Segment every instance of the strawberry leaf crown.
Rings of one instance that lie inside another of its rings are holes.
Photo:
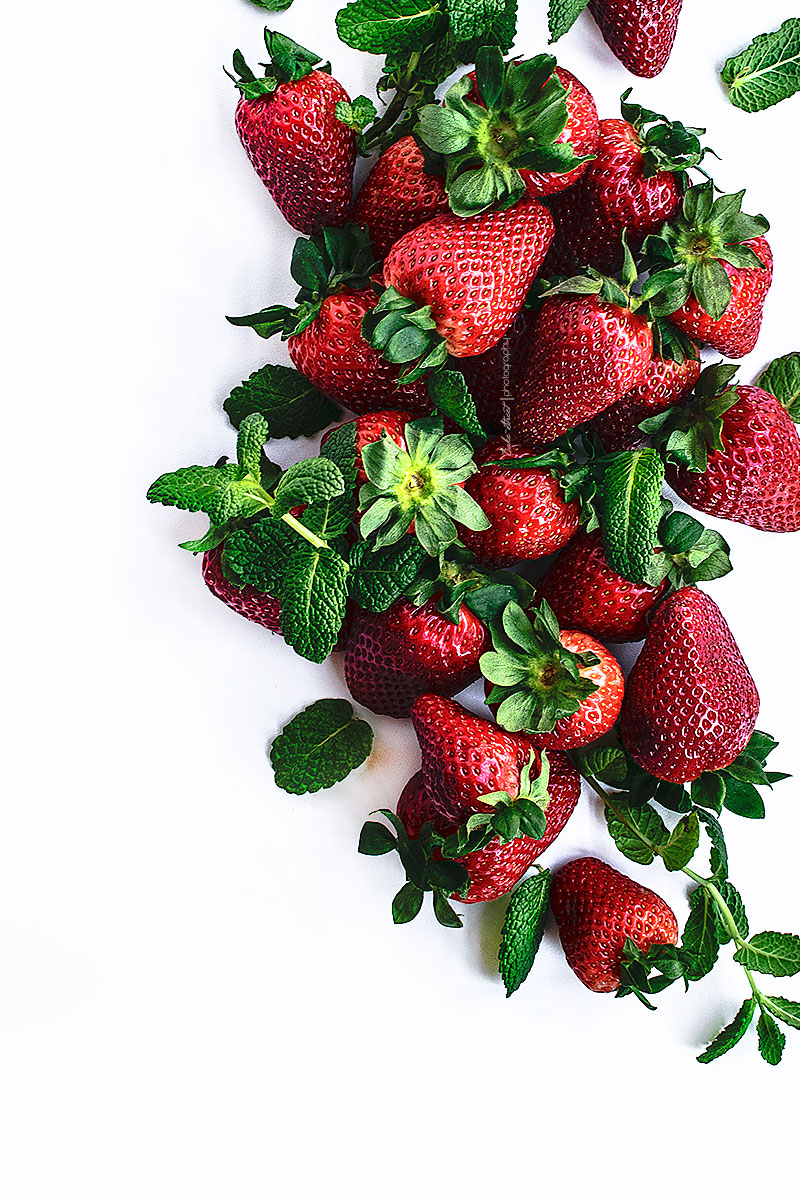
[[[620,985],[615,993],[617,999],[633,993],[650,1011],[655,1009],[648,996],[658,994],[678,979],[684,979],[690,971],[688,958],[679,947],[669,943],[650,946],[646,951],[642,951],[630,937],[626,937],[619,966]]]
[[[526,301],[527,306],[534,307],[553,296],[577,296],[594,295],[604,301],[633,312],[646,305],[647,301],[642,293],[634,291],[640,275],[639,268],[628,244],[626,231],[622,230],[621,237],[623,252],[623,262],[617,278],[603,274],[593,267],[587,266],[585,273],[551,281],[546,287],[534,286]]]
[[[643,171],[645,178],[649,178],[660,172],[670,172],[683,175],[690,169],[698,166],[706,153],[715,153],[701,146],[700,138],[707,131],[703,128],[685,127],[682,123],[669,120],[664,116],[627,100],[633,89],[629,88],[621,97],[621,112],[623,119],[633,126],[638,136],[644,164]]]
[[[417,301],[403,296],[393,286],[384,289],[376,305],[365,314],[362,321],[362,337],[390,363],[407,367],[397,379],[400,384],[410,383],[445,365],[448,355],[447,344],[437,329],[430,305],[419,305]]]
[[[532,602],[534,594],[532,586],[518,574],[510,571],[488,571],[478,565],[474,554],[462,546],[455,545],[447,548],[440,556],[438,561],[429,560],[404,594],[419,607],[435,599],[438,612],[457,625],[462,603],[480,620],[487,624],[494,620],[512,600],[524,606]]]
[[[536,608],[527,613],[515,602],[508,604],[491,626],[494,650],[481,655],[480,666],[484,678],[494,685],[487,698],[488,705],[498,704],[497,723],[510,732],[524,731],[535,737],[536,732],[551,732],[558,720],[576,714],[582,701],[598,689],[598,685],[580,674],[581,669],[597,665],[600,659],[593,653],[576,654],[564,647],[560,639],[561,631],[552,609],[543,599]]]
[[[442,419],[424,418],[407,424],[405,428],[406,449],[399,446],[383,432],[380,439],[362,448],[362,460],[368,481],[360,490],[359,503],[363,511],[359,530],[365,539],[374,538],[373,545],[378,550],[397,543],[411,530],[428,554],[438,558],[442,551],[459,542],[457,523],[477,532],[489,528],[490,522],[476,501],[460,486],[477,471],[471,446],[465,435],[444,433]]]
[[[738,401],[737,388],[729,386],[738,369],[734,364],[719,363],[706,367],[700,374],[694,392],[679,405],[674,406],[643,421],[639,426],[659,447],[667,459],[694,472],[702,473],[708,468],[708,450],[720,451],[724,449],[722,434],[724,413]]]
[[[264,76],[257,77],[247,63],[238,48],[233,54],[233,69],[235,74],[224,70],[244,97],[251,100],[272,94],[281,83],[299,81],[315,69],[330,72],[330,63],[324,63],[319,55],[305,48],[286,35],[264,28],[264,38],[266,47],[271,63],[258,64],[264,68]]]
[[[764,265],[751,247],[741,244],[765,233],[770,225],[763,216],[750,216],[740,211],[744,192],[714,196],[714,186],[710,181],[691,188],[686,192],[681,213],[664,225],[658,234],[651,234],[644,240],[644,255],[651,274],[643,289],[643,295],[655,315],[667,315],[681,308],[692,295],[712,320],[719,320],[728,308],[732,294],[731,281],[722,263],[741,269],[763,269]]]
[[[248,315],[226,318],[232,325],[252,328],[260,337],[269,338],[279,332],[283,340],[300,333],[315,320],[325,299],[346,287],[361,291],[369,285],[371,273],[376,263],[367,232],[356,225],[350,224],[340,228],[325,228],[319,235],[295,240],[291,261],[291,275],[300,286],[294,309],[283,305],[273,305]]]
[[[653,558],[653,565],[650,575],[651,580],[668,580],[670,590],[693,585],[723,577],[731,571],[730,546],[718,531],[706,528],[697,520],[686,512],[674,511],[671,502],[663,500],[665,511],[658,529],[658,543]]]
[[[421,108],[414,132],[421,145],[442,156],[446,165],[446,185],[452,211],[463,218],[495,205],[507,209],[525,195],[526,187],[519,169],[565,173],[589,159],[577,156],[571,144],[557,142],[568,122],[567,91],[555,73],[556,59],[546,53],[527,60],[505,62],[498,47],[485,45],[477,51],[474,87],[481,101],[468,99],[474,83],[468,74],[459,80],[447,91],[442,105],[431,104]]]

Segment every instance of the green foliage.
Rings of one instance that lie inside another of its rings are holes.
[[[648,997],[660,992],[677,980],[684,978],[686,968],[681,950],[673,944],[653,945],[643,952],[630,937],[625,938],[619,970],[620,985],[616,993],[619,998],[633,993],[649,1010],[654,1008]]]
[[[758,381],[758,386],[775,396],[780,402],[795,422],[800,422],[800,353],[792,352],[774,360],[763,372]]]
[[[298,538],[284,523],[265,518],[243,528],[234,530],[226,538],[223,554],[223,563],[226,575],[259,591],[279,595],[285,576],[298,545]]]
[[[453,420],[472,436],[483,439],[486,434],[478,418],[474,402],[461,372],[452,370],[440,370],[429,375],[427,383],[428,393],[437,411]]]
[[[376,856],[396,851],[405,870],[407,881],[394,898],[392,907],[393,923],[400,924],[411,920],[419,913],[426,892],[432,892],[434,914],[441,925],[458,929],[463,923],[448,901],[451,894],[466,896],[470,885],[469,875],[465,868],[457,862],[439,859],[435,853],[443,840],[430,823],[424,825],[416,838],[410,838],[401,820],[391,810],[381,809],[381,813],[393,828],[389,829],[377,822],[367,821],[362,828],[358,849],[361,854]]]
[[[762,1007],[757,1026],[759,1050],[764,1061],[771,1065],[777,1065],[781,1060],[786,1041],[785,1035],[779,1028],[770,1013]]]
[[[548,22],[550,34],[550,43],[557,41],[570,30],[572,26],[580,15],[587,7],[588,0],[549,0]]]
[[[422,566],[428,559],[427,553],[415,538],[407,536],[396,544],[377,550],[368,542],[358,542],[351,551],[348,583],[350,595],[363,608],[371,612],[382,612],[389,608],[415,580]]]
[[[756,1009],[756,998],[752,996],[746,999],[735,1017],[712,1041],[703,1053],[696,1058],[698,1062],[704,1064],[710,1063],[732,1049],[742,1038],[750,1026]]]
[[[734,957],[736,961],[752,970],[776,977],[790,976],[800,972],[800,939],[797,935],[768,931],[753,936],[743,945],[739,947]]]
[[[449,858],[459,858],[485,848],[495,838],[503,845],[525,835],[537,841],[544,836],[546,829],[546,809],[549,803],[549,765],[546,752],[541,751],[541,769],[537,768],[536,753],[532,752],[529,761],[521,770],[518,794],[513,796],[501,791],[481,796],[482,803],[492,806],[490,812],[479,811],[471,814],[469,819],[441,842],[442,854]],[[535,767],[538,774],[532,775]]]
[[[686,977],[693,981],[701,979],[713,969],[718,957],[720,946],[717,931],[716,909],[712,893],[706,888],[701,886],[695,889],[690,896],[690,914],[685,926],[681,946],[686,966]]]
[[[368,758],[372,748],[373,732],[367,721],[356,718],[351,703],[342,699],[322,699],[314,703],[292,719],[273,742],[270,755],[277,786],[290,793],[303,794],[328,788],[341,781]]]
[[[327,499],[340,496],[345,492],[345,482],[339,469],[329,457],[321,456],[304,460],[289,467],[280,479],[274,493],[274,502],[273,515],[277,517],[283,516],[295,507],[314,504]]]
[[[233,426],[237,429],[247,416],[256,413],[265,417],[269,425],[269,438],[281,438],[310,437],[333,422],[339,415],[339,408],[315,388],[296,370],[280,365],[268,364],[254,372],[245,382],[233,389],[223,406]]]
[[[512,894],[506,913],[502,931],[499,953],[499,971],[506,988],[507,997],[517,990],[526,979],[532,967],[542,939],[546,919],[551,881],[549,870],[538,870],[535,875],[523,882]]]
[[[375,54],[392,54],[407,49],[420,50],[429,43],[442,23],[441,6],[434,0],[354,0],[337,13],[336,24],[340,39],[352,48]]]
[[[517,0],[445,0],[452,35],[461,42],[495,46],[504,51],[508,51],[514,41],[516,30]]]
[[[293,2],[293,0],[250,0],[251,3],[257,7],[270,11],[279,12],[287,10]]]
[[[297,550],[288,567],[280,588],[281,610],[281,627],[285,640],[302,656],[314,662],[322,662],[333,649],[336,644],[344,617],[347,595],[347,578],[348,567],[339,554],[329,548],[307,546]]]
[[[609,564],[622,576],[635,582],[648,583],[652,581],[653,555],[658,539],[658,531],[662,513],[661,496],[664,478],[664,466],[658,450],[649,448],[627,451],[614,455],[604,473],[601,486],[603,543]]]
[[[800,91],[800,18],[790,16],[777,30],[757,36],[745,50],[725,62],[721,75],[729,90],[729,98],[733,104],[747,112],[756,112],[772,106]]]

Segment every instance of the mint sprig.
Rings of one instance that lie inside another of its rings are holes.
[[[268,421],[268,436],[273,439],[285,438],[310,437],[335,421],[340,414],[339,407],[318,391],[300,372],[282,365],[268,364],[253,373],[230,393],[223,406],[232,425],[237,429],[246,417],[255,413],[262,415]]]
[[[306,794],[329,788],[341,781],[369,757],[373,742],[373,731],[367,722],[356,717],[352,705],[344,699],[323,699],[315,702],[294,717],[271,744],[270,757],[277,786],[292,794]]]
[[[800,18],[790,16],[777,30],[759,35],[738,55],[727,60],[720,75],[728,87],[731,103],[749,113],[767,109],[800,91]]]

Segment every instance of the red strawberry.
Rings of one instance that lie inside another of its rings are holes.
[[[483,465],[496,460],[519,458],[531,453],[526,447],[497,438],[490,440],[476,456],[479,472],[466,482],[466,489],[483,509],[492,525],[485,531],[465,531],[461,539],[482,564],[492,569],[511,566],[521,560],[537,559],[553,553],[567,543],[577,531],[580,519],[580,506],[574,501],[566,501],[560,484],[552,472],[539,468],[520,469]]]
[[[507,432],[510,428],[512,403],[528,364],[529,344],[533,315],[529,309],[523,308],[498,343],[491,349],[480,355],[460,359],[458,367],[464,377],[475,405],[478,418],[485,430],[492,432]]]
[[[264,592],[260,592],[248,585],[238,587],[227,578],[222,569],[222,545],[204,554],[202,564],[203,579],[211,592],[237,613],[275,633],[281,633],[280,622],[280,600]]]
[[[374,712],[396,717],[407,717],[417,697],[428,691],[451,697],[480,677],[479,658],[488,645],[486,626],[464,605],[460,605],[457,624],[441,614],[432,600],[419,607],[403,596],[382,613],[357,612],[348,637],[345,658],[345,680],[354,699]]]
[[[634,760],[657,778],[677,783],[691,782],[704,772],[727,767],[746,746],[754,729],[759,706],[758,692],[725,619],[714,601],[696,587],[684,587],[662,601],[653,615],[645,645],[628,678],[620,725],[622,741]]]
[[[607,451],[618,451],[633,448],[641,444],[646,436],[637,428],[642,421],[678,403],[690,393],[697,382],[701,366],[699,358],[685,358],[681,363],[654,356],[641,379],[622,400],[606,408],[590,422],[589,429],[599,437]]]
[[[536,590],[549,604],[562,628],[577,628],[603,641],[622,642],[641,640],[647,635],[648,616],[668,588],[666,579],[657,587],[628,581],[609,566],[604,552],[600,532],[577,534],[536,584]]]
[[[718,410],[727,401],[732,403],[721,414],[708,436],[710,451],[702,447],[699,467],[708,456],[705,470],[695,470],[668,462],[667,479],[676,492],[689,504],[700,511],[772,532],[800,531],[800,439],[793,420],[778,400],[758,387],[738,386],[724,393],[716,402]],[[696,420],[702,434],[703,406],[698,404],[693,411],[688,409],[686,424]]]
[[[764,304],[772,281],[773,257],[769,244],[762,235],[739,243],[754,252],[762,266],[739,268],[725,261],[720,264],[730,280],[732,297],[724,313],[719,319],[713,319],[701,306],[693,295],[678,309],[669,315],[670,321],[680,330],[731,358],[742,358],[754,349],[760,332]]]
[[[667,64],[673,47],[683,0],[589,0],[589,8],[607,44],[617,58],[632,74],[649,79],[659,74]]]
[[[620,986],[620,968],[623,961],[625,940],[629,937],[643,954],[654,946],[678,944],[678,926],[673,911],[660,896],[596,858],[584,857],[569,862],[555,872],[550,895],[552,909],[567,962],[583,984],[594,992],[612,992]]]
[[[558,296],[545,300],[533,329],[530,364],[513,410],[513,432],[519,440],[534,445],[551,441],[568,430],[584,422],[628,393],[643,377],[652,356],[652,333],[646,320],[629,310],[590,295],[578,296]]]
[[[283,35],[265,30],[265,42],[273,62],[262,79],[256,79],[237,50],[233,64],[240,77],[234,80],[242,94],[236,110],[236,129],[252,164],[290,225],[303,233],[318,234],[323,227],[344,224],[350,207],[356,140],[352,131],[335,117],[336,103],[350,100],[345,90],[329,73],[311,68],[319,59]]]
[[[448,211],[448,202],[443,177],[425,172],[425,156],[412,136],[408,135],[387,148],[381,155],[366,180],[353,207],[352,221],[367,229],[376,257],[381,260],[397,240],[405,233],[438,214]]]
[[[383,432],[402,449],[406,449],[405,432],[406,424],[414,418],[409,411],[385,410],[359,416],[352,422],[356,429],[355,449],[357,480],[358,486],[367,483],[367,475],[362,460],[361,453],[364,447],[379,440]],[[320,445],[323,446],[334,432],[343,426],[334,426],[323,434]]]
[[[472,884],[466,897],[454,895],[454,899],[469,903],[493,900],[511,890],[529,867],[552,843],[562,830],[577,805],[581,788],[579,775],[566,756],[555,751],[548,754],[550,771],[548,786],[550,801],[546,811],[547,822],[545,834],[538,840],[524,835],[504,844],[496,837],[483,849],[457,859],[467,870]],[[456,824],[443,818],[426,791],[421,770],[409,780],[402,792],[397,808],[397,814],[405,826],[409,836],[416,839],[423,824],[430,821],[437,833],[447,837],[456,830]]]

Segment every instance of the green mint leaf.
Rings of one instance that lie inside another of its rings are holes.
[[[461,372],[450,370],[441,370],[431,374],[428,379],[428,393],[437,410],[454,421],[474,437],[486,438],[486,433],[480,423],[474,402]]]
[[[396,544],[376,551],[369,542],[358,542],[351,551],[348,583],[350,594],[361,607],[371,612],[383,612],[400,597],[416,578],[428,555],[416,538],[406,536]]]
[[[190,466],[163,475],[152,484],[147,493],[147,500],[191,511],[204,511],[214,526],[221,526],[238,516],[251,516],[267,505],[260,487],[242,477],[246,474],[238,464],[225,464],[217,467]]]
[[[329,788],[342,780],[368,758],[373,745],[373,731],[367,722],[355,716],[352,705],[344,699],[323,699],[315,702],[292,719],[273,742],[270,753],[276,784],[285,791],[294,794],[306,794]],[[384,826],[377,826],[389,835]]]
[[[298,548],[299,538],[291,532],[283,522],[267,518],[244,528],[232,531],[227,538],[223,554],[223,563],[227,575],[262,592],[279,595],[282,583],[293,556]]]
[[[780,997],[762,996],[762,1004],[777,1018],[793,1028],[800,1029],[800,1003]]]
[[[226,538],[228,531],[227,526],[217,526],[211,525],[206,533],[203,537],[196,539],[190,539],[189,541],[179,544],[180,548],[187,550],[195,554],[212,550],[221,544]]]
[[[245,418],[240,427],[237,442],[237,460],[244,473],[259,482],[261,475],[261,455],[264,443],[269,438],[269,427],[266,418],[260,414],[254,413]]]
[[[569,31],[577,19],[587,6],[589,0],[549,0],[548,24],[550,33],[550,44],[558,40]]]
[[[475,41],[480,45],[498,46],[504,52],[509,50],[516,36],[517,0],[445,0],[451,31],[456,39],[463,42]]]
[[[521,884],[512,894],[505,916],[499,953],[499,971],[505,985],[507,997],[517,990],[526,979],[532,967],[542,939],[546,919],[551,880],[549,870],[542,870]]]
[[[338,101],[335,107],[336,119],[359,134],[377,118],[377,109],[371,100],[364,96],[358,96],[352,102],[346,101]]]
[[[722,827],[717,819],[708,812],[698,811],[698,817],[706,827],[706,831],[711,843],[710,862],[713,880],[717,882],[725,880],[728,872],[728,857],[725,839]]]
[[[351,422],[333,431],[320,449],[320,457],[330,460],[340,471],[344,484],[344,491],[340,494],[312,503],[303,513],[302,521],[307,528],[329,542],[347,533],[355,518],[356,512],[356,502],[355,489],[357,477],[355,462],[356,427]]]
[[[287,567],[286,573],[281,583],[281,628],[286,641],[303,657],[315,662],[322,662],[333,649],[336,644],[344,617],[347,593],[347,564],[334,550],[308,548],[297,551]]]
[[[603,747],[583,752],[579,751],[575,752],[580,761],[580,769],[582,774],[590,776],[601,782],[605,782],[614,785],[620,785],[625,782],[628,771],[628,761],[625,751],[617,747]]]
[[[796,935],[768,931],[752,936],[745,945],[741,946],[734,956],[735,961],[757,972],[777,977],[791,976],[800,972],[800,938]]]
[[[758,386],[775,396],[780,402],[795,422],[800,422],[800,353],[792,352],[774,360],[761,375],[758,381]]]
[[[790,17],[777,30],[757,36],[745,50],[725,63],[721,75],[729,90],[729,98],[733,104],[747,112],[756,112],[772,106],[800,91],[800,18]]]
[[[421,50],[433,40],[433,35],[441,20],[441,7],[433,0],[354,0],[336,14],[337,32],[341,40],[352,48],[376,54],[394,54],[405,49]]]
[[[785,1035],[779,1028],[770,1013],[762,1007],[757,1026],[759,1050],[762,1058],[770,1065],[778,1065],[781,1061],[786,1039]]]
[[[269,423],[269,438],[312,436],[336,420],[340,412],[337,406],[315,388],[298,372],[285,366],[268,364],[255,372],[239,386],[234,389],[222,405],[233,426],[237,429],[246,417],[259,412]]]
[[[450,928],[460,928],[464,925],[461,918],[452,907],[447,898],[440,890],[434,888],[433,895],[433,908],[434,914],[438,922],[445,927]]]
[[[731,882],[727,880],[718,885],[718,889],[734,920],[740,938],[747,938],[749,931],[749,924],[741,895]],[[721,914],[716,909],[717,923],[717,936],[721,945],[726,944],[732,940],[732,934],[727,925],[721,918]]]
[[[661,850],[661,856],[667,870],[672,871],[682,870],[694,856],[699,844],[699,819],[696,812],[692,812],[681,818],[670,834],[668,842]]]
[[[690,914],[684,929],[681,948],[686,966],[686,977],[693,981],[701,979],[711,971],[717,959],[719,951],[719,943],[716,926],[716,907],[710,892],[706,887],[698,887],[690,896]]]
[[[273,12],[279,12],[287,10],[293,2],[293,0],[249,0],[255,6]]]
[[[653,569],[653,553],[657,543],[662,510],[661,499],[665,465],[657,449],[649,447],[640,450],[626,451],[614,456],[604,473],[601,486],[603,513],[602,529],[604,546],[609,563],[620,574],[634,582],[649,582]]]
[[[696,1058],[699,1063],[706,1064],[711,1062],[728,1052],[740,1041],[751,1024],[756,1006],[756,1000],[752,996],[747,998],[734,1018],[712,1041],[703,1053]]]
[[[296,506],[310,504],[341,495],[345,492],[345,484],[340,470],[332,460],[323,456],[302,461],[289,467],[280,480],[275,490],[273,515],[277,517],[282,516]]]
[[[639,806],[629,806],[624,808],[624,819],[620,819],[608,806],[605,811],[607,826],[610,834],[621,853],[630,860],[645,865],[653,862],[660,847],[666,846],[669,840],[669,833],[664,823],[653,808],[646,804]],[[616,807],[619,798],[614,798]]]
[[[387,827],[380,823],[367,821],[363,826],[360,835],[358,847],[358,853],[370,856],[380,856],[391,852],[397,848],[397,839]]]

